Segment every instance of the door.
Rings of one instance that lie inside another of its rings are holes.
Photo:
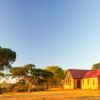
[[[77,88],[81,88],[81,80],[77,80]]]

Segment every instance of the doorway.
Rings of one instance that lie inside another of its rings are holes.
[[[81,80],[77,80],[77,88],[81,88]]]

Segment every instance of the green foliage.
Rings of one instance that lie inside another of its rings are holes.
[[[2,76],[3,78],[4,74],[5,73],[0,72],[0,76]]]
[[[49,66],[45,69],[48,71],[52,72],[53,74],[53,85],[60,85],[61,84],[61,80],[62,80],[64,76],[64,72],[63,71],[60,67],[56,66]]]
[[[14,76],[22,76],[26,75],[26,72],[24,72],[24,69],[20,67],[14,67],[16,68],[12,68],[10,71],[10,73]]]
[[[4,70],[4,68],[11,68],[11,64],[15,61],[16,57],[16,52],[11,50],[12,49],[6,48],[4,48],[0,47],[0,70]]]
[[[10,74],[11,72],[13,76],[28,76],[29,73],[30,75],[30,71],[36,66],[32,64],[28,64],[26,65],[25,65],[21,67],[14,67],[10,70]]]
[[[52,72],[54,74],[54,78],[57,79],[63,79],[64,75],[64,73],[62,69],[60,67],[56,66],[49,66],[45,69],[48,71]]]
[[[95,70],[100,69],[100,63],[97,63],[92,66],[92,70]]]
[[[28,71],[34,69],[35,65],[33,64],[27,64],[21,67],[25,68],[24,69]]]
[[[13,89],[14,92],[27,92],[28,91],[28,87],[30,87],[26,84],[23,84],[19,82],[16,84],[15,85]]]
[[[49,71],[45,70],[42,70],[42,74],[45,79],[52,78],[53,78],[53,73]]]
[[[53,77],[53,73],[46,70],[34,68],[33,70],[32,68],[31,75],[37,76],[40,76],[44,78]]]
[[[21,67],[16,67],[11,69],[10,72],[11,72],[13,76],[17,76],[21,77],[22,76],[27,83],[28,85],[28,89],[27,89],[29,93],[32,89],[32,85],[36,83],[40,83],[39,82],[44,80],[45,79],[41,76],[44,76],[43,71],[40,69],[33,68],[36,66],[32,64],[28,64],[26,65],[25,65]],[[19,86],[21,85],[17,86],[18,90],[18,91],[22,91],[24,86]]]
[[[14,87],[15,87],[15,84],[11,84],[4,83],[0,84],[0,93],[12,92]],[[3,86],[3,84],[4,84],[4,85]]]
[[[64,70],[64,77],[66,74],[67,70]]]
[[[32,85],[35,84],[41,84],[39,83],[44,84],[46,82],[47,82],[51,79],[53,78],[53,73],[46,70],[42,70],[42,69],[35,68],[35,65],[30,64],[26,64],[28,65],[25,65],[21,67],[15,67],[10,70],[10,73],[14,76],[22,77],[20,76],[22,76],[27,83],[28,85],[28,89],[27,89],[29,93],[32,89]],[[23,86],[24,87],[23,85],[21,89],[20,87],[22,86],[20,86],[21,84],[17,86],[17,90],[20,91],[20,89],[23,90]],[[38,90],[39,85],[37,88]]]

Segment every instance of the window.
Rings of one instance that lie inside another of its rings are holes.
[[[68,80],[66,80],[66,85],[68,85]]]
[[[95,85],[95,80],[93,78],[93,85]]]
[[[68,80],[68,86],[69,84],[69,78]]]
[[[71,85],[71,79],[69,79],[69,85]]]
[[[89,78],[87,81],[87,85],[89,85]]]
[[[69,78],[67,81],[67,85],[70,85],[71,84],[71,80]]]
[[[82,82],[84,86],[84,79]]]

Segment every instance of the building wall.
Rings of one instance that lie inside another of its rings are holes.
[[[81,88],[81,79],[76,79],[70,78],[66,78],[65,82],[64,80],[63,88],[66,89],[74,89]],[[80,81],[80,84],[78,84],[78,81]],[[78,85],[79,85],[79,86],[78,87]]]
[[[74,89],[78,88],[78,85],[82,86],[81,85],[81,79],[74,79],[68,70],[67,73],[63,81],[63,88],[66,89]],[[78,84],[78,81],[80,81],[80,84]]]
[[[100,76],[98,76],[98,90],[100,90]]]
[[[85,78],[87,79],[82,79],[81,84],[81,88],[83,89],[94,90],[98,90],[98,78]]]
[[[81,88],[81,79],[74,79],[74,89],[77,89],[79,86],[77,86],[80,85],[80,88]],[[79,80],[80,82],[80,84],[79,84],[78,83]]]
[[[65,89],[74,89],[74,79],[70,78],[66,78],[68,79],[64,80],[63,87]]]
[[[74,89],[74,80],[69,71],[67,71],[67,73],[64,79],[63,84],[63,88],[66,89]]]

